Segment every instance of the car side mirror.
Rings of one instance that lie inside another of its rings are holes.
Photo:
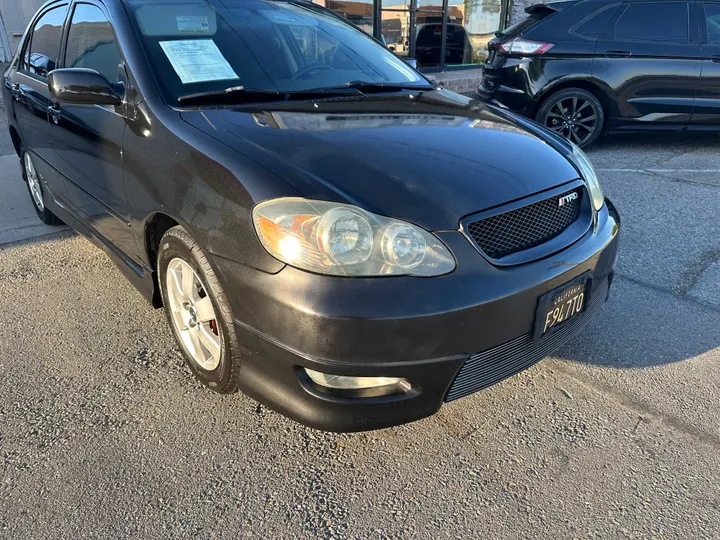
[[[416,70],[418,69],[418,64],[416,59],[406,59],[405,62],[411,67]]]
[[[48,81],[50,93],[57,101],[77,104],[94,105],[118,105],[122,103],[124,94],[124,85],[121,83],[114,85],[98,72],[94,70],[81,68],[64,68],[51,71],[48,76]]]

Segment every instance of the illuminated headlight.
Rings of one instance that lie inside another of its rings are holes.
[[[352,205],[294,198],[281,198],[258,204],[253,211],[254,225],[261,242],[268,252],[279,260],[295,267],[323,274],[343,276],[380,276],[397,275],[436,276],[446,274],[454,270],[456,261],[443,243],[435,236],[416,225],[370,213]]]
[[[316,384],[323,387],[338,390],[363,390],[380,388],[385,387],[394,387],[398,390],[405,391],[410,388],[410,384],[405,379],[392,377],[364,377],[344,376],[327,374],[306,368],[303,368],[311,380]]]
[[[604,206],[604,195],[594,168],[586,154],[575,144],[571,142],[573,149],[573,161],[580,173],[586,184],[592,201],[593,207],[597,212]]]

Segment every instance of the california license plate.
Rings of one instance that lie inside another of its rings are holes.
[[[539,338],[551,332],[571,320],[585,310],[589,277],[584,275],[554,290],[540,298],[538,306],[536,320],[535,337]]]

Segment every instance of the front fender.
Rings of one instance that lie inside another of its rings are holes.
[[[142,126],[128,126],[123,139],[123,166],[132,226],[136,232],[135,237],[139,252],[150,269],[154,266],[147,244],[147,228],[157,214],[163,214],[184,227],[209,255],[225,258],[270,273],[277,273],[285,265],[269,255],[257,238],[252,220],[252,209],[258,201],[277,196],[283,185],[267,167],[208,136],[184,122],[177,112],[156,100],[139,105]]]

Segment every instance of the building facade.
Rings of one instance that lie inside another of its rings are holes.
[[[486,45],[496,31],[523,18],[525,7],[543,0],[312,0],[341,15],[384,43],[399,56],[417,60],[421,71],[453,90],[464,93],[472,93],[481,80],[481,65],[486,56]],[[0,62],[11,58],[27,25],[36,11],[46,0],[0,0]]]

